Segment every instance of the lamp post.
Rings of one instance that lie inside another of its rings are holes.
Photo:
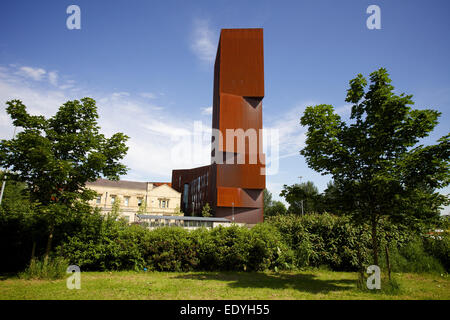
[[[0,193],[0,205],[2,202],[2,200],[5,187],[6,181],[6,171],[4,174],[4,177]]]
[[[232,220],[234,223],[234,202],[232,202]]]

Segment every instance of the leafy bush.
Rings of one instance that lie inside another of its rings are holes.
[[[58,248],[72,263],[78,265],[83,270],[125,270],[130,269],[141,270],[145,267],[149,270],[162,271],[224,270],[237,271],[254,271],[270,269],[281,269],[292,268],[295,264],[294,253],[284,242],[278,230],[273,226],[266,224],[260,224],[251,229],[236,226],[224,227],[220,226],[213,229],[202,228],[192,231],[177,227],[164,227],[149,231],[139,226],[127,226],[111,219],[105,218],[93,228],[83,230],[87,231],[71,237]]]
[[[304,267],[308,266],[319,267],[325,265],[329,266],[333,270],[357,270],[358,266],[358,246],[362,247],[361,254],[361,262],[367,264],[369,258],[369,254],[366,249],[370,244],[368,232],[363,232],[352,225],[348,219],[344,217],[338,217],[325,213],[323,214],[310,214],[301,216],[295,215],[276,216],[269,218],[268,223],[276,227],[282,235],[284,240],[294,252],[295,260],[295,264],[299,267]]]
[[[251,238],[251,242],[248,261],[248,266],[249,270],[262,270],[269,269],[273,270],[282,269],[289,269],[294,268],[295,258],[294,253],[290,247],[285,243],[279,231],[273,226],[269,224],[258,224],[250,230]]]
[[[424,247],[423,241],[420,237],[416,237],[409,242],[399,247],[394,246],[390,248],[389,257],[392,272],[408,272],[421,273],[425,272],[430,273],[442,273],[445,271],[439,260],[427,253]],[[385,251],[383,252],[380,267],[386,269]]]
[[[368,226],[355,226],[348,218],[326,214],[290,215],[270,217],[267,221],[252,228],[233,226],[210,229],[202,228],[190,231],[177,227],[164,227],[150,231],[138,225],[129,225],[122,221],[117,221],[117,216],[103,216],[98,212],[81,208],[67,214],[67,218],[59,227],[54,236],[54,254],[66,258],[68,263],[78,266],[84,271],[129,270],[186,271],[253,271],[291,269],[306,267],[325,267],[338,271],[357,271],[371,265],[371,240]],[[444,270],[441,264],[448,269],[449,261],[449,241],[447,235],[443,239],[419,238],[404,228],[381,221],[379,230],[380,266],[385,271],[384,247],[389,244],[392,271],[424,272]],[[43,256],[47,237],[47,229],[43,220],[31,211],[18,211],[2,206],[0,211],[0,243],[5,259],[1,259],[0,270],[23,270],[30,259],[33,243],[37,243],[35,257]],[[23,275],[37,277],[51,273],[58,268],[55,261],[45,267],[36,259]]]
[[[178,227],[172,228],[168,227],[164,227],[153,230],[147,233],[143,242],[145,262],[150,270],[165,271],[190,271],[195,269],[199,262],[197,250],[196,251],[197,246],[190,235],[188,230]]]
[[[66,271],[69,265],[68,260],[61,257],[54,258],[49,258],[47,262],[43,259],[41,260],[33,259],[30,264],[25,270],[19,274],[19,277],[23,279],[49,279],[53,280],[56,279],[60,279],[66,276]]]
[[[139,226],[128,226],[126,222],[116,221],[116,216],[109,216],[103,217],[98,212],[83,220],[79,231],[76,235],[68,237],[56,250],[60,252],[69,259],[71,263],[79,266],[82,270],[91,271],[120,270],[142,270],[145,264],[144,255],[144,249],[142,242],[147,231]]]
[[[442,265],[445,269],[447,273],[450,271],[450,233],[446,232],[440,235],[432,236],[426,236],[424,239],[424,250],[437,259]]]
[[[295,253],[295,264],[299,267],[311,266],[318,267],[325,265],[336,271],[357,271],[361,265],[362,269],[373,263],[371,259],[372,242],[371,241],[370,226],[356,226],[346,216],[336,216],[325,213],[324,214],[290,215],[270,217],[267,222],[276,227],[282,235],[284,240]],[[435,252],[436,257],[440,260],[448,263],[448,240],[439,242],[430,239],[425,242],[426,246],[435,249],[425,250],[420,239],[417,239],[417,235],[406,228],[399,225],[394,225],[385,221],[380,221],[378,233],[379,237],[379,246],[381,254],[379,260],[380,267],[386,270],[384,248],[387,244],[391,249],[390,259],[393,271],[414,272],[437,271],[442,269],[439,262],[428,255],[426,251]]]

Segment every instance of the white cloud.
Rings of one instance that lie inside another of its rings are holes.
[[[42,78],[46,73],[46,72],[44,69],[40,68],[34,68],[26,66],[23,67],[22,67],[18,70],[17,74],[30,78],[37,81],[41,80]]]
[[[202,108],[202,114],[205,115],[211,115],[212,113],[212,111],[213,107],[212,106],[208,107]]]
[[[149,99],[155,99],[156,97],[157,96],[153,93],[149,92],[144,92],[140,94],[141,97]]]
[[[263,126],[272,130],[278,130],[279,136],[279,146],[280,158],[284,158],[292,156],[298,156],[300,150],[304,147],[306,138],[306,128],[302,127],[300,123],[300,119],[306,107],[310,105],[314,105],[317,103],[311,102],[306,102],[300,104],[286,112],[277,116],[276,120],[268,122],[270,123]],[[267,143],[271,143],[268,140]],[[272,146],[266,146],[269,148]]]
[[[280,159],[293,156],[299,156],[299,152],[305,145],[307,128],[300,125],[300,119],[304,112],[307,106],[316,105],[319,103],[312,101],[307,101],[300,104],[286,112],[280,115],[274,120],[264,124],[264,128],[277,129],[279,133],[279,142]],[[335,108],[335,112],[341,116],[349,116],[352,107],[350,104],[346,104],[339,107]],[[269,144],[267,147],[270,148],[270,140],[264,143]]]
[[[97,102],[100,129],[107,137],[117,132],[122,132],[130,137],[128,142],[129,150],[123,162],[130,168],[129,174],[123,179],[132,179],[144,181],[159,180],[170,181],[172,169],[191,168],[210,164],[210,142],[211,136],[210,123],[203,123],[200,149],[194,149],[194,121],[200,118],[203,112],[211,114],[212,107],[205,107],[195,115],[188,117],[174,116],[174,110],[167,106],[157,106],[150,101],[142,99],[142,95],[118,90],[114,92],[104,93],[96,93],[86,89],[72,80],[65,80],[59,87],[55,87],[48,82],[41,82],[42,86],[34,86],[17,74],[18,67],[0,68],[0,105],[4,107],[0,109],[0,137],[9,139],[13,133],[11,121],[4,108],[6,100],[21,99],[28,108],[29,113],[52,116],[64,102],[86,96],[94,98]],[[280,138],[280,157],[297,155],[305,140],[305,129],[300,126],[299,119],[306,105],[311,105],[306,103],[298,106],[285,113],[278,114],[272,121],[265,118],[265,128],[278,129]],[[272,183],[273,193],[279,192],[280,186]],[[264,145],[269,145],[271,141],[264,141]],[[58,72],[60,78],[64,79],[64,75]]]
[[[210,26],[209,21],[205,20],[198,19],[194,21],[194,28],[193,32],[192,37],[191,49],[194,53],[201,61],[205,62],[210,63],[214,62],[216,51],[216,42],[217,36]]]
[[[124,97],[128,97],[130,94],[127,92],[115,92],[113,93],[112,94],[112,98],[114,99],[118,99]]]
[[[350,115],[352,107],[352,105],[350,104],[345,104],[345,105],[335,108],[335,112],[341,116],[345,116]]]
[[[53,71],[51,72],[49,72],[48,75],[49,82],[53,85],[56,86],[58,85],[58,76],[57,72]]]
[[[64,90],[72,88],[74,88],[75,84],[75,81],[73,80],[66,80],[64,84],[59,86],[59,89]],[[75,89],[76,91],[76,88]]]
[[[284,198],[280,196],[281,190],[282,192],[283,186],[284,184],[280,182],[274,182],[270,181],[273,180],[269,176],[266,182],[266,188],[272,195],[272,201],[280,201],[287,207],[289,207],[289,205]]]
[[[108,136],[121,131],[130,137],[128,143],[129,149],[123,162],[130,168],[129,174],[123,178],[147,181],[163,179],[170,182],[172,169],[183,167],[195,167],[208,164],[210,148],[208,138],[200,153],[200,158],[194,158],[191,154],[183,155],[184,158],[173,158],[172,149],[190,146],[195,118],[190,119],[173,117],[173,110],[137,99],[132,93],[122,91],[98,94],[77,85],[70,79],[57,88],[44,81],[41,86],[35,86],[23,80],[22,75],[18,75],[17,68],[11,66],[7,68],[0,68],[0,85],[0,139],[12,137],[13,131],[12,121],[5,111],[5,102],[12,99],[21,99],[31,114],[41,114],[48,117],[54,115],[60,106],[68,100],[79,99],[86,96],[94,98],[97,102],[101,132]]]

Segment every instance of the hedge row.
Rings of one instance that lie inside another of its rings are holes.
[[[106,218],[97,213],[70,214],[72,218],[59,226],[54,238],[53,256],[66,258],[70,263],[80,266],[84,271],[127,270],[186,271],[215,270],[253,271],[325,266],[333,270],[354,271],[358,269],[360,259],[364,267],[372,263],[371,240],[368,226],[358,228],[345,217],[340,217],[328,214],[310,214],[302,216],[290,215],[272,217],[266,222],[251,229],[236,226],[190,231],[176,227],[164,227],[150,231],[137,225],[128,226],[125,222],[117,221],[112,217]],[[379,230],[380,242],[380,265],[384,268],[384,249],[388,243],[393,271],[404,271],[421,272],[449,270],[449,237],[444,235],[441,239],[421,236],[396,226],[382,223]],[[23,271],[29,262],[34,241],[37,245],[35,254],[37,258],[42,257],[47,235],[44,222],[32,217],[32,213],[26,213],[0,210],[0,232],[2,259],[0,259],[0,271]]]
[[[219,270],[249,271],[287,269],[306,267],[326,267],[338,271],[357,271],[360,261],[363,266],[372,265],[371,239],[368,226],[357,227],[347,218],[326,214],[301,216],[291,215],[274,217],[250,229],[235,226],[191,231],[176,227],[164,227],[150,231],[138,226],[128,226],[113,219],[103,219],[99,215],[97,223],[89,222],[89,227],[66,240],[56,251],[84,270],[139,270],[174,271]],[[409,231],[383,222],[379,228],[380,256],[380,265],[385,268],[384,249],[387,243],[391,253],[391,263],[393,271],[443,271],[440,260],[426,253],[426,248],[434,248],[435,256],[439,254],[448,261],[448,257],[442,248],[448,240],[443,241],[426,239],[426,243]]]
[[[163,227],[150,231],[138,226],[128,226],[110,219],[106,219],[95,232],[80,233],[67,239],[56,251],[84,270],[139,270],[174,271],[215,270],[255,271],[268,269],[289,268],[293,265],[293,252],[287,247],[278,231],[274,226],[267,224],[261,224],[251,229],[235,226],[210,229],[199,229],[190,231],[177,227]]]
[[[348,217],[338,216],[325,213],[319,214],[274,216],[269,219],[268,223],[276,227],[282,236],[284,241],[294,252],[295,265],[300,267],[305,266],[320,267],[324,266],[337,271],[358,271],[359,259],[364,268],[372,264],[372,242],[369,224],[357,227],[352,223]],[[379,253],[379,264],[384,271],[387,267],[385,249],[389,249],[391,270],[395,272],[444,272],[449,270],[449,235],[443,235],[439,238],[424,236],[423,232],[411,231],[406,226],[394,225],[381,221],[378,229]]]

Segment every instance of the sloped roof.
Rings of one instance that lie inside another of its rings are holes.
[[[167,186],[172,187],[172,183],[170,182],[148,182],[151,183],[156,187],[163,185],[169,185]]]
[[[151,215],[139,214],[136,216],[140,219],[156,219],[171,220],[175,220],[196,221],[202,221],[223,222],[227,222],[231,223],[232,222],[228,219],[219,217],[204,217],[184,216],[177,216],[173,215],[171,216],[155,215]]]
[[[147,190],[147,183],[151,183],[156,187],[160,186],[165,184],[171,187],[171,183],[167,182],[144,182],[130,181],[124,180],[114,181],[106,179],[99,179],[93,182],[87,182],[86,185],[89,186],[95,186],[110,187],[121,188],[132,189],[143,190]]]

